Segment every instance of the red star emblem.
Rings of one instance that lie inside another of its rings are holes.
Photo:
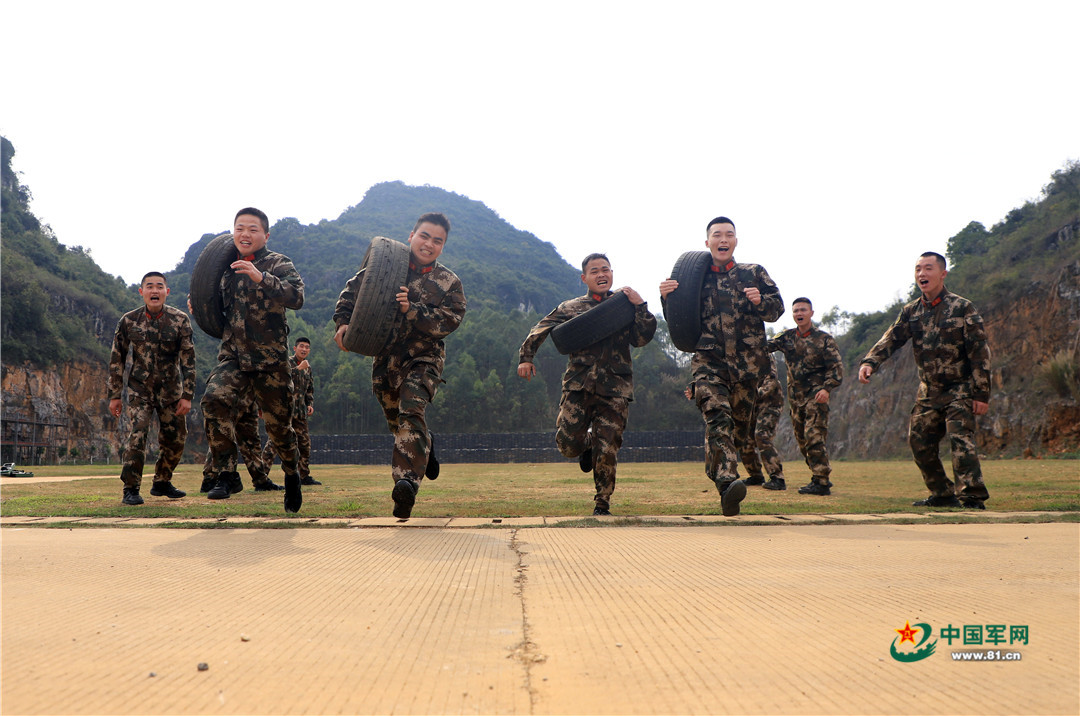
[[[912,628],[908,620],[906,620],[904,629],[894,629],[901,636],[900,643],[901,645],[906,641],[910,641],[914,646],[915,644],[914,634],[921,630],[918,628]]]

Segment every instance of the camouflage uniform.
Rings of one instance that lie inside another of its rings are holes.
[[[229,424],[233,431],[233,439],[244,461],[247,470],[254,486],[270,483],[269,475],[270,463],[263,460],[258,425],[258,407],[255,402],[253,391],[247,391]],[[212,451],[208,449],[203,471],[204,478],[212,478],[215,472],[213,466]],[[232,454],[227,472],[236,472],[237,468],[236,454]]]
[[[777,287],[762,266],[729,261],[724,267],[711,265],[703,283],[701,313],[702,333],[691,362],[695,399],[706,423],[706,474],[722,490],[736,478],[738,448],[750,444],[754,434],[754,415],[760,382],[771,368],[769,353],[765,349],[766,338],[764,323],[776,321],[784,313],[784,304]],[[760,303],[755,305],[746,298],[742,289],[756,287],[760,293]]]
[[[834,338],[828,333],[812,326],[806,334],[800,334],[798,328],[785,330],[767,343],[767,350],[783,352],[787,365],[788,399],[793,428],[800,451],[813,475],[813,482],[828,486],[831,472],[827,448],[829,404],[815,402],[816,395],[822,388],[831,394],[843,381],[843,361]]]
[[[466,312],[466,299],[460,279],[450,270],[436,262],[428,266],[420,267],[410,263],[406,284],[411,307],[404,315],[398,312],[396,325],[383,352],[372,361],[372,388],[384,411],[389,430],[395,437],[392,461],[392,481],[409,480],[417,490],[427,467],[431,439],[425,420],[426,407],[436,395],[445,361],[444,338],[458,328]],[[347,324],[350,320],[362,277],[360,272],[347,283],[335,306],[334,321],[339,326]]]
[[[759,386],[755,415],[755,430],[752,444],[741,446],[740,456],[749,476],[764,478],[763,471],[771,478],[784,479],[782,462],[773,442],[783,405],[783,395],[777,373],[775,363],[770,353],[770,371],[762,380]]]
[[[909,445],[927,486],[935,497],[955,497],[982,502],[989,497],[983,481],[974,436],[976,422],[971,401],[990,402],[991,355],[982,318],[969,300],[944,290],[931,304],[920,298],[904,306],[897,319],[861,362],[876,369],[893,353],[911,339],[920,382],[909,428]],[[955,485],[947,477],[939,456],[939,443],[947,433],[950,438]]]
[[[292,395],[288,357],[286,309],[300,310],[304,301],[304,283],[288,257],[262,247],[249,259],[262,273],[262,282],[256,283],[247,276],[233,270],[225,270],[220,285],[225,311],[225,326],[218,356],[218,363],[209,376],[202,401],[207,438],[213,457],[213,470],[218,473],[231,471],[236,463],[236,446],[234,430],[235,409],[246,392],[251,391],[261,411],[268,435],[282,457],[282,466],[287,476],[297,474],[297,456],[296,439],[292,426]]]
[[[615,488],[617,457],[628,415],[629,403],[633,398],[631,347],[642,347],[650,342],[658,324],[646,305],[635,306],[634,322],[611,336],[584,349],[570,354],[563,380],[560,408],[556,423],[556,443],[562,455],[569,458],[578,457],[588,448],[592,448],[596,509],[609,510],[610,498]],[[614,294],[610,291],[603,295],[591,294],[565,301],[534,326],[520,348],[519,363],[532,363],[537,351],[550,332],[557,326],[589,310]]]
[[[302,481],[310,476],[309,466],[311,446],[308,424],[308,409],[313,406],[313,382],[310,369],[300,371],[295,355],[289,358],[293,388],[293,409],[292,425],[296,435],[298,450],[298,468]],[[267,441],[262,450],[262,461],[268,469],[272,466],[276,454],[272,441]]]
[[[192,400],[195,387],[195,359],[190,320],[187,314],[166,304],[158,315],[152,316],[142,307],[124,314],[117,324],[112,349],[108,390],[110,400],[121,398],[124,384],[124,370],[130,348],[132,360],[127,382],[128,394],[127,416],[131,426],[131,432],[125,445],[121,478],[125,488],[140,489],[147,436],[153,414],[157,411],[159,423],[159,457],[155,467],[154,482],[170,482],[175,468],[182,456],[187,436],[186,416],[176,414],[177,402],[182,399]]]

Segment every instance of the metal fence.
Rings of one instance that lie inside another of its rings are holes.
[[[557,449],[553,432],[544,433],[436,434],[436,453],[441,463],[545,463],[567,461]],[[704,430],[685,431],[648,431],[626,432],[619,456],[620,462],[675,462],[704,460]],[[364,435],[312,435],[311,464],[389,464],[394,439],[388,434]]]

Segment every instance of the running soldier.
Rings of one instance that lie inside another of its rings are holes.
[[[945,258],[933,251],[920,256],[915,268],[915,280],[923,296],[903,307],[897,319],[861,362],[858,378],[861,383],[869,383],[871,376],[890,355],[911,339],[920,382],[909,425],[909,443],[916,463],[931,494],[925,499],[914,502],[914,506],[983,508],[989,494],[984,484],[974,437],[977,416],[987,414],[990,395],[991,355],[982,318],[970,301],[948,291],[943,283],[947,274]],[[939,455],[939,444],[946,434],[950,437],[954,483],[947,477]]]
[[[238,477],[236,472],[235,411],[246,391],[253,391],[269,436],[281,458],[285,475],[284,508],[286,512],[299,512],[302,500],[295,432],[292,428],[291,378],[288,359],[286,309],[299,310],[304,302],[304,283],[290,259],[266,248],[269,232],[269,220],[263,211],[249,207],[240,210],[234,219],[233,238],[238,257],[223,274],[219,286],[224,303],[225,325],[216,366],[208,378],[202,402],[207,438],[212,455],[216,484],[208,494],[211,499],[228,498]]]
[[[139,290],[145,306],[122,315],[115,330],[110,362],[109,393],[109,413],[118,418],[121,414],[125,366],[130,348],[132,359],[127,381],[128,395],[128,414],[131,430],[124,449],[121,477],[124,486],[122,501],[129,506],[145,503],[140,493],[147,435],[153,414],[157,412],[159,424],[159,456],[156,464],[151,494],[175,499],[184,497],[186,493],[175,488],[171,481],[174,470],[182,457],[187,435],[186,416],[190,410],[195,387],[195,360],[190,319],[183,311],[166,305],[165,300],[170,292],[165,276],[158,272],[148,272],[142,279]]]
[[[830,334],[815,327],[812,322],[813,311],[810,299],[800,296],[792,302],[792,315],[797,327],[784,331],[768,341],[766,349],[771,352],[779,351],[784,354],[787,365],[788,400],[793,429],[800,450],[812,474],[811,482],[798,490],[800,494],[825,496],[831,494],[831,470],[827,448],[828,420],[830,395],[843,381],[843,362],[836,342]]]
[[[759,387],[755,416],[754,438],[751,444],[740,449],[740,456],[748,474],[745,485],[760,485],[767,490],[786,490],[786,483],[783,471],[783,463],[774,445],[774,440],[783,405],[783,396],[774,359],[770,353],[770,370],[763,378]],[[764,477],[766,473],[769,477],[767,482]]]
[[[258,421],[260,414],[254,399],[254,395],[249,391],[242,400],[230,422],[234,435],[233,439],[243,460],[255,491],[279,491],[285,489],[269,478],[270,464],[263,461],[262,446],[259,434]],[[212,453],[208,448],[203,470],[203,480],[199,492],[208,493],[215,487],[217,480],[214,472]],[[235,453],[230,459],[228,470],[230,477],[230,493],[234,494],[244,490],[237,468]],[[224,499],[219,490],[214,499]]]
[[[589,290],[586,295],[563,302],[534,326],[520,348],[517,374],[529,381],[536,373],[534,357],[543,342],[555,327],[587,311],[622,291],[635,307],[634,322],[610,336],[570,355],[563,380],[559,414],[556,423],[556,445],[565,458],[578,458],[580,470],[593,473],[595,490],[593,515],[610,515],[610,499],[615,487],[617,458],[628,416],[629,403],[633,398],[631,347],[644,347],[653,338],[657,325],[644,300],[633,288],[625,287],[612,291],[613,272],[606,254],[592,253],[583,260],[581,280]]]
[[[383,408],[389,430],[395,437],[392,461],[394,516],[400,519],[409,519],[423,477],[437,479],[440,467],[434,453],[433,440],[426,423],[426,407],[436,396],[445,362],[444,338],[458,328],[466,313],[466,299],[460,279],[451,270],[436,262],[445,246],[450,230],[449,220],[442,213],[426,213],[419,218],[409,236],[410,262],[406,283],[396,295],[400,321],[382,353],[374,358],[372,369],[373,392]],[[342,350],[346,350],[342,342],[352,314],[362,277],[359,272],[346,285],[339,297],[333,318],[338,327],[334,339]]]
[[[308,418],[314,412],[313,393],[313,382],[309,363],[307,358],[310,353],[310,340],[304,336],[296,339],[294,346],[294,355],[289,358],[293,385],[293,428],[296,435],[299,454],[299,470],[302,485],[321,485],[322,483],[310,477],[310,453],[311,447]],[[268,471],[273,464],[275,453],[272,442],[268,440],[262,450],[262,460]]]
[[[756,264],[735,263],[733,254],[738,242],[734,223],[728,217],[717,217],[708,223],[706,244],[713,258],[701,291],[701,336],[691,362],[695,399],[706,424],[706,474],[716,485],[721,496],[722,513],[726,516],[738,515],[746,492],[745,483],[737,478],[737,447],[751,444],[754,433],[754,415],[760,383],[770,368],[764,323],[776,321],[784,312],[783,301],[776,286],[764,268]],[[662,300],[679,286],[678,281],[670,278],[661,282],[659,289]]]

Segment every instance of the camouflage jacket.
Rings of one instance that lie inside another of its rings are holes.
[[[958,398],[969,398],[982,402],[990,402],[991,355],[983,321],[972,303],[963,297],[944,291],[930,304],[919,298],[904,306],[896,320],[861,362],[869,365],[876,371],[883,362],[910,339],[912,344],[920,382],[918,399],[943,404]]]
[[[130,349],[132,360],[128,381],[129,391],[144,397],[155,396],[164,403],[173,403],[182,398],[192,400],[195,388],[195,358],[190,320],[186,313],[166,305],[160,314],[151,318],[144,307],[125,313],[118,322],[113,340],[108,391],[110,400],[122,397],[125,364]]]
[[[776,408],[782,408],[783,402],[783,396],[778,375],[775,361],[770,353],[769,355],[770,367],[769,371],[760,382],[758,390],[758,401],[757,403],[759,411],[769,407]]]
[[[730,382],[758,382],[770,369],[769,353],[765,350],[766,338],[764,322],[775,322],[784,312],[783,300],[776,285],[761,265],[730,262],[726,267],[711,266],[705,278],[701,294],[702,333],[692,360],[692,366],[696,375],[702,372],[726,374]],[[755,305],[746,298],[742,289],[757,286],[761,296],[760,304]]]
[[[787,379],[789,402],[800,404],[813,400],[819,390],[823,389],[831,393],[843,382],[843,361],[835,340],[830,334],[812,326],[809,333],[804,336],[798,333],[798,328],[785,330],[767,342],[766,349],[771,352],[782,351],[787,364]]]
[[[285,309],[299,310],[304,304],[304,284],[290,258],[262,247],[251,261],[263,274],[262,282],[256,283],[247,276],[230,269],[225,269],[220,282],[225,314],[225,325],[217,361],[231,360],[239,363],[240,370],[266,372],[278,370],[287,363],[289,355],[287,336],[289,332]]]
[[[444,338],[459,327],[466,312],[467,304],[461,281],[451,270],[436,262],[432,266],[418,267],[411,263],[406,280],[411,308],[404,314],[397,313],[395,326],[379,359],[391,357],[404,363],[421,362],[434,364],[441,374],[445,359]],[[337,326],[345,325],[350,321],[363,274],[358,272],[347,284],[339,296],[333,317]]]
[[[293,387],[293,416],[303,421],[308,420],[308,408],[313,406],[313,381],[310,368],[303,370],[298,369],[298,362],[294,356],[288,357],[291,370],[291,376]]]
[[[563,391],[583,391],[607,397],[633,398],[633,385],[631,347],[642,347],[650,342],[657,328],[656,318],[649,311],[646,304],[635,306],[635,320],[628,326],[582,350],[570,354],[563,380]],[[590,294],[565,301],[534,326],[520,348],[519,363],[533,362],[537,350],[555,327],[585,312],[615,294],[609,291],[605,296]]]

